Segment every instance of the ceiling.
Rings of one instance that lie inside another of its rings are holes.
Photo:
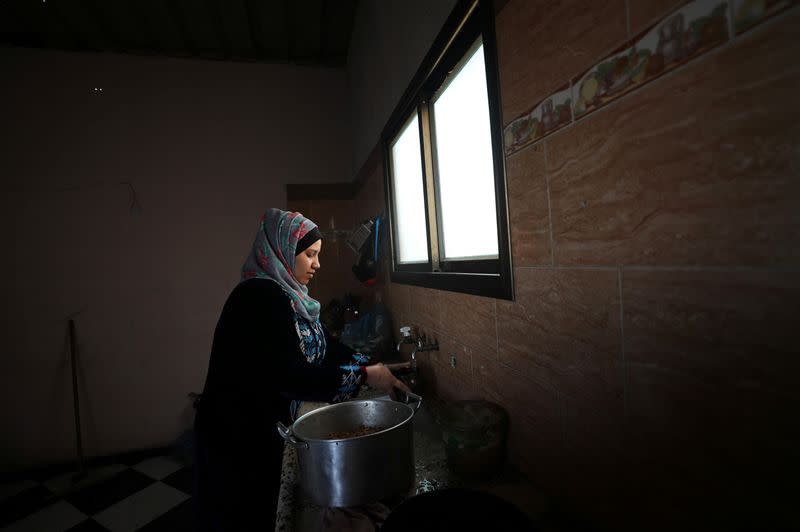
[[[345,66],[353,21],[358,0],[0,0],[0,46],[6,45],[74,51],[109,52],[235,61],[281,63],[341,67]]]

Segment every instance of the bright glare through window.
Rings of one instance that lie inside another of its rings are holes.
[[[490,122],[483,48],[481,44],[464,63],[462,68],[449,83],[434,103],[433,109],[438,171],[438,185],[440,200],[440,217],[443,235],[443,256],[445,260],[498,258],[495,187]]]
[[[391,282],[512,300],[514,293],[508,221],[497,55],[493,26],[496,5],[490,0],[468,0],[455,6],[382,131],[381,146],[386,163],[384,167],[392,259]]]
[[[398,263],[414,263],[427,262],[428,256],[423,188],[422,165],[419,138],[419,124],[416,114],[404,128],[391,148],[391,161],[395,195],[395,215],[398,226],[397,239]]]

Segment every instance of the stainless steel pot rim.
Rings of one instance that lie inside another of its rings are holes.
[[[361,404],[367,407],[369,403],[382,403],[387,402],[384,400],[354,400],[318,408],[305,414],[296,420],[288,429],[290,433],[304,442],[311,443],[325,442],[323,443],[336,442],[356,441],[383,434],[403,426],[411,421],[415,412],[414,408],[407,404],[399,402],[393,401],[393,405],[405,407],[409,409],[409,416],[399,423],[396,424],[379,431],[359,436],[349,438],[335,439],[303,437],[294,432],[294,425],[301,422],[305,418],[327,411],[346,408],[353,408],[353,405]]]
[[[402,422],[386,429],[359,436],[349,437],[351,438],[333,439],[305,438],[301,438],[301,441],[312,443],[323,443],[356,441],[378,436],[399,428],[403,426],[409,422],[411,418],[408,418]],[[299,438],[301,437],[294,434]]]
[[[337,443],[342,442],[359,441],[371,437],[382,435],[402,427],[412,419],[422,404],[422,396],[409,392],[405,392],[405,401],[388,401],[384,399],[358,399],[322,407],[307,413],[299,418],[288,428],[278,421],[277,427],[280,434],[291,446],[308,448],[308,443],[320,443],[327,444],[333,442]],[[309,417],[337,409],[352,408],[356,405],[367,406],[371,404],[378,404],[385,406],[388,402],[396,408],[400,406],[408,408],[409,414],[404,420],[380,431],[350,438],[336,439],[328,439],[308,437],[303,437],[294,433],[294,428],[298,423],[302,425],[302,421]],[[412,406],[411,400],[415,401]]]

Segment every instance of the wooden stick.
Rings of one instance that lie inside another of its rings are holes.
[[[73,478],[73,483],[86,476],[83,453],[80,417],[79,395],[77,369],[77,344],[74,320],[69,319],[69,331],[73,395],[73,401],[77,452],[78,456],[78,471]]]

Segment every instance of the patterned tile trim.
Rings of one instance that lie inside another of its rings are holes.
[[[736,36],[796,4],[799,0],[695,0],[685,4],[625,43],[584,73],[536,105],[528,112],[511,121],[504,129],[505,154],[509,155],[559,129],[673,69],[733,39],[729,18],[733,12],[733,26]],[[571,107],[571,115],[564,106]]]
[[[540,103],[529,113],[512,122],[504,132],[506,151],[514,151],[523,145],[534,142],[567,125],[572,122],[572,93],[571,86],[567,84]]]
[[[702,54],[724,43],[729,40],[728,5],[725,0],[695,0],[672,13],[624,45],[623,49],[611,55],[590,69],[573,83],[574,113],[577,118],[599,108],[629,91]]]

